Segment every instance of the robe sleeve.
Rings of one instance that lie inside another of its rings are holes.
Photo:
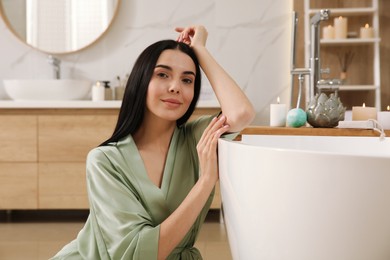
[[[100,255],[92,257],[90,249],[86,248],[86,255],[95,259],[157,259],[159,233],[160,225],[153,225],[153,221],[135,191],[127,181],[122,177],[111,163],[104,152],[98,148],[93,150],[88,154],[87,163],[87,180],[88,192],[90,203],[90,227],[84,231],[89,233],[85,235],[93,238],[97,247],[94,251]],[[82,250],[83,245],[79,245],[79,250]]]
[[[199,141],[204,131],[207,127],[213,118],[218,116],[220,114],[214,114],[216,115],[201,116],[193,121],[187,123],[187,132],[188,132],[192,133],[194,140],[194,141],[196,145]],[[232,140],[236,137],[238,136],[239,132],[235,132],[231,133],[226,133],[221,136],[221,138]]]

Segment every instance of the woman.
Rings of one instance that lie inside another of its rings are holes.
[[[217,142],[219,137],[228,132],[238,132],[251,122],[254,116],[254,109],[239,87],[217,63],[205,47],[207,32],[203,26],[193,26],[186,28],[175,28],[179,35],[177,41],[170,40],[160,41],[146,48],[137,60],[128,81],[116,128],[111,138],[90,152],[87,159],[87,185],[90,203],[90,215],[84,227],[74,241],[64,247],[53,259],[202,259],[198,250],[193,247],[197,235],[204,220],[212,200],[214,187],[218,178],[217,151]],[[222,116],[204,116],[192,122],[186,122],[193,112],[200,93],[201,77],[200,66],[207,76],[220,103],[223,112]]]

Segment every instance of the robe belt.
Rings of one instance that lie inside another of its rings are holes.
[[[181,256],[180,259],[186,259],[201,260],[202,258],[200,252],[197,248],[193,247],[177,247],[172,251],[172,255],[176,255],[177,254]]]

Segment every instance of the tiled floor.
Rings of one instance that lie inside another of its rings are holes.
[[[72,240],[83,226],[87,212],[68,213],[60,212],[47,212],[43,213],[31,212],[12,212],[11,222],[7,217],[4,211],[0,213],[0,260],[39,260],[47,259],[52,256],[67,243]],[[231,256],[227,239],[227,235],[223,224],[219,224],[219,216],[218,212],[212,212],[208,217],[200,233],[196,246],[201,252],[204,260],[231,260]]]

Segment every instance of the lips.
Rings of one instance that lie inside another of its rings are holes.
[[[162,99],[163,102],[174,105],[180,105],[183,103],[181,102],[180,101],[176,99],[169,98],[167,99]]]

